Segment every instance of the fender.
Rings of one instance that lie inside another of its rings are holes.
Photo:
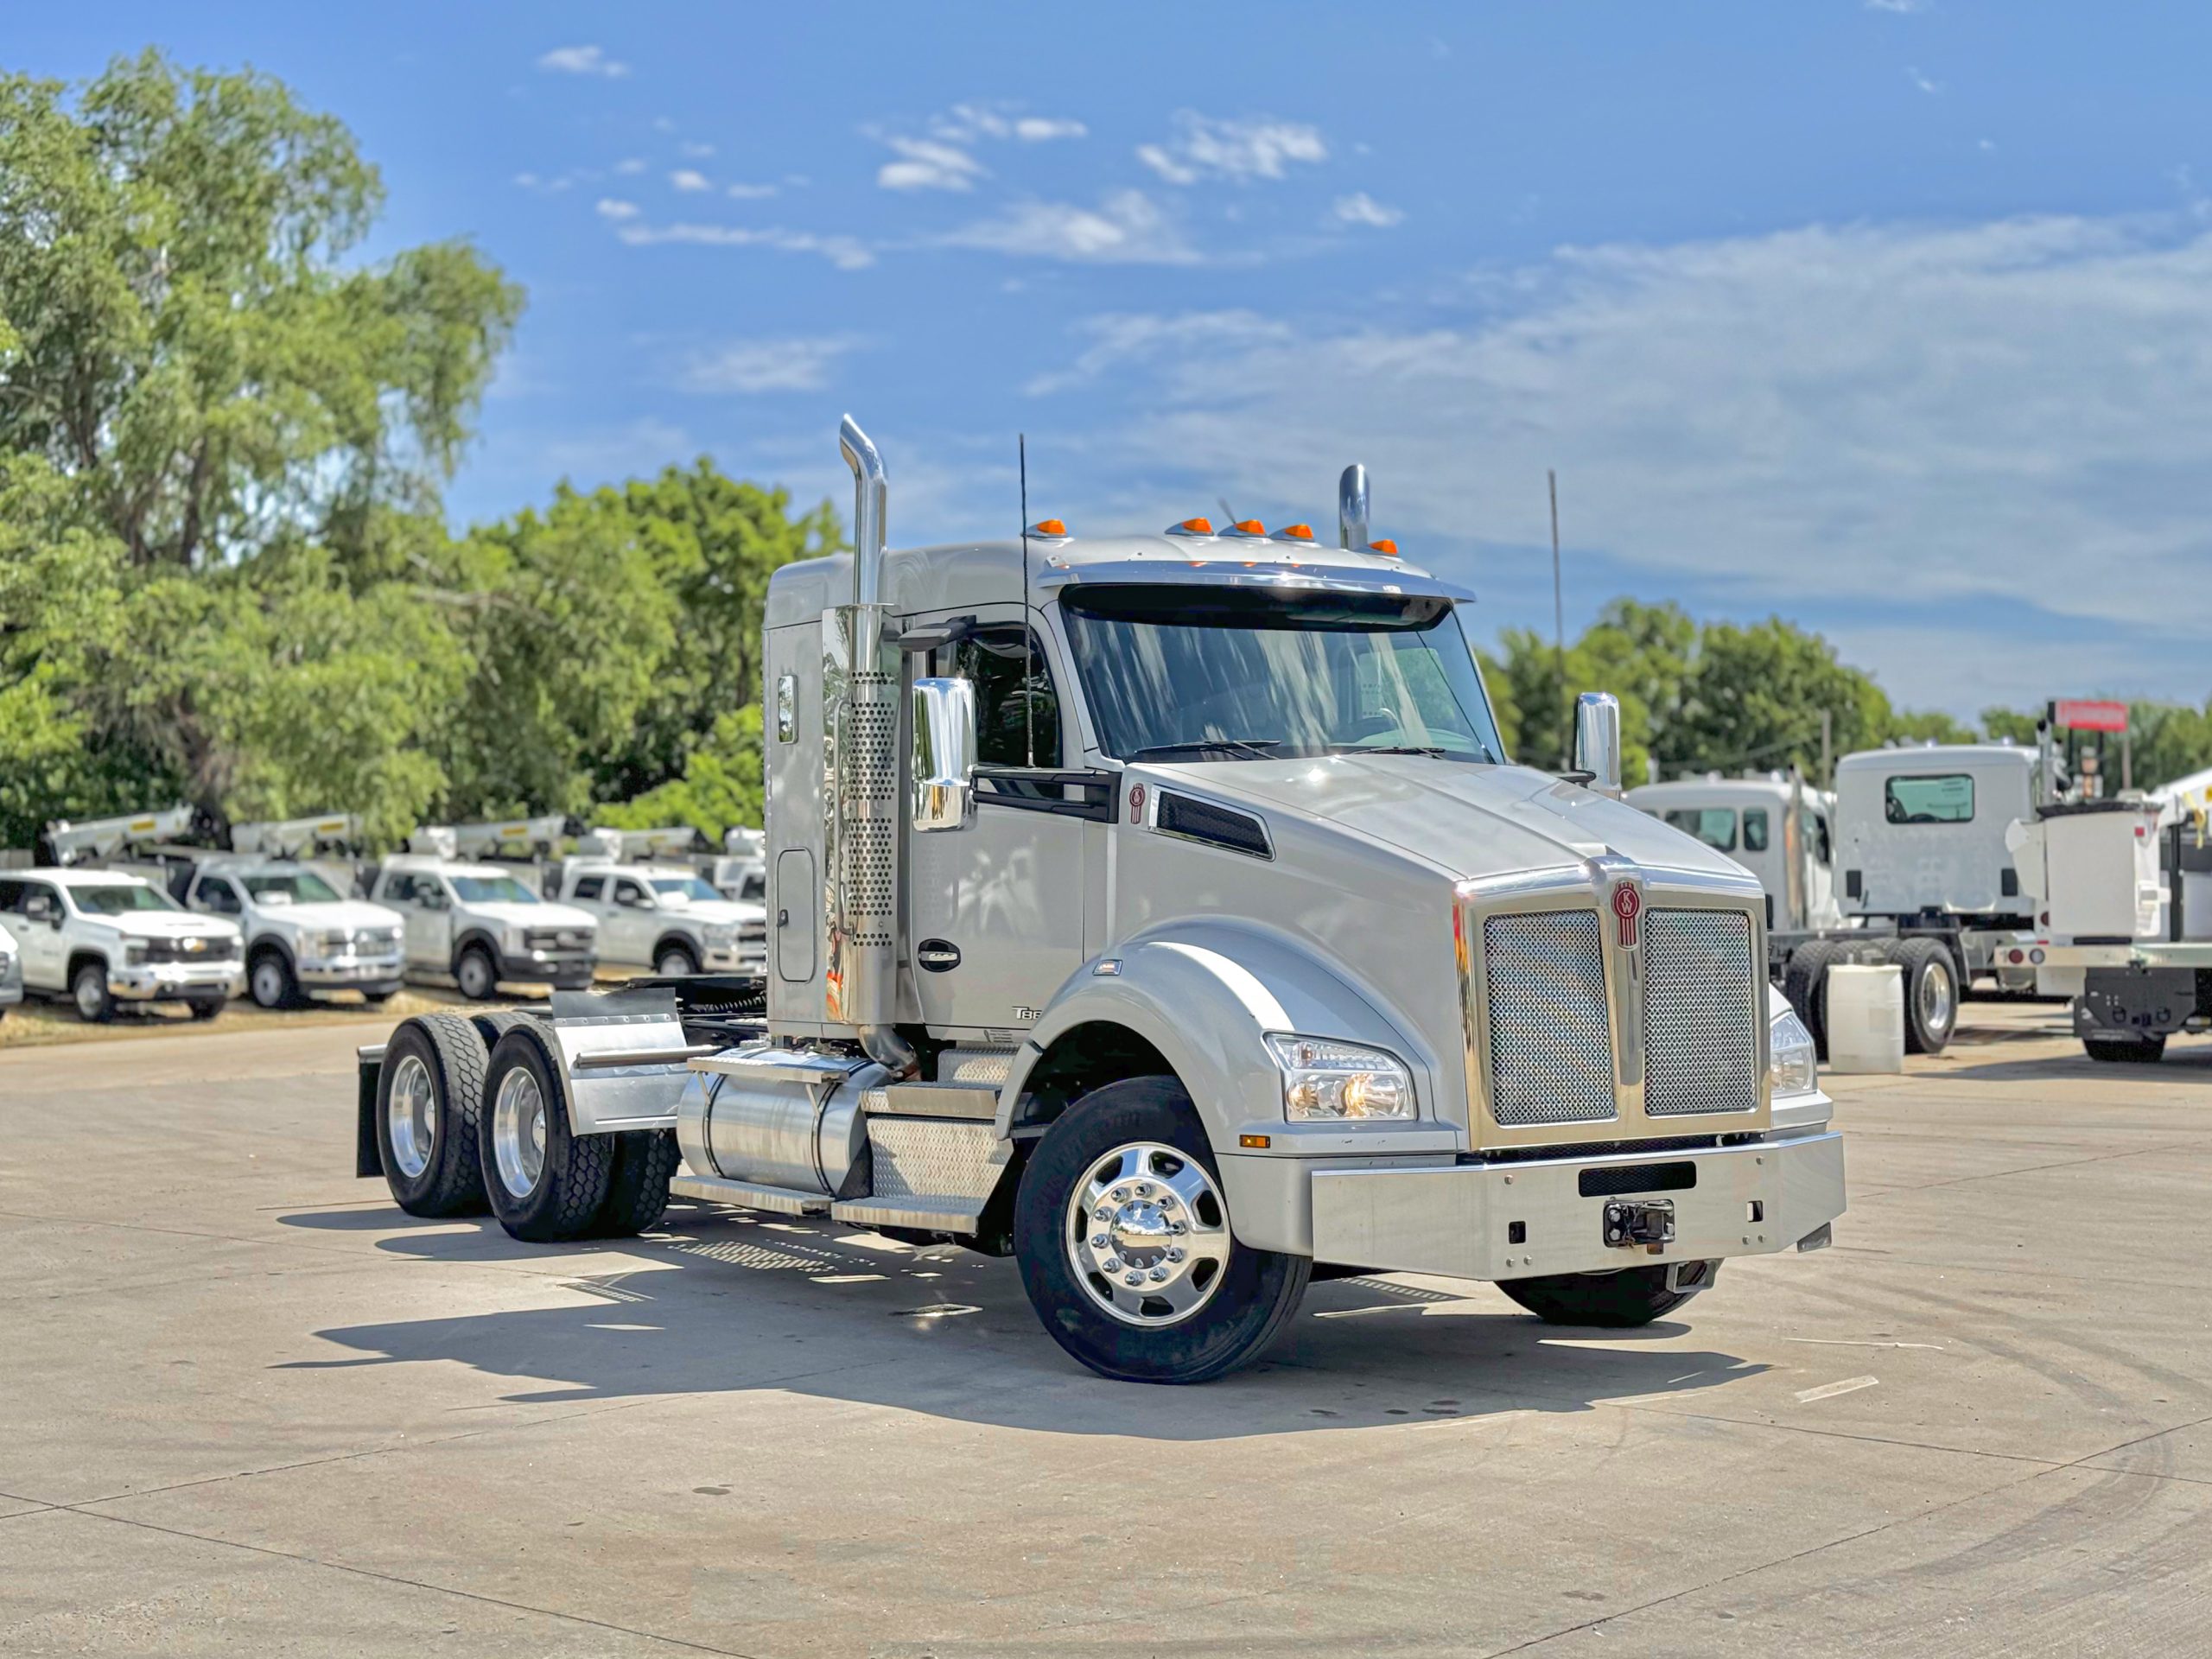
[[[245,943],[245,961],[250,966],[254,956],[264,950],[273,950],[283,957],[289,968],[296,975],[297,969],[297,954],[290,943],[273,929],[268,929],[251,937]]]
[[[679,946],[689,951],[696,960],[703,958],[706,953],[702,932],[696,936],[681,926],[672,926],[654,942],[648,962],[656,965],[661,955],[671,946]]]
[[[1230,1191],[1231,1213],[1238,1236],[1262,1248],[1292,1248],[1311,1234],[1302,1175],[1314,1158],[1341,1165],[1347,1157],[1447,1160],[1465,1144],[1460,1116],[1440,1090],[1445,1071],[1408,1021],[1380,1009],[1307,946],[1261,928],[1226,921],[1180,922],[1132,938],[1084,966],[1059,988],[1016,1055],[1000,1099],[996,1124],[1001,1137],[1013,1134],[1032,1073],[1058,1039],[1085,1024],[1103,1023],[1128,1029],[1159,1050],[1192,1096]],[[1269,1032],[1342,1039],[1388,1051],[1406,1063],[1414,1078],[1419,1118],[1402,1127],[1292,1124],[1285,1120],[1280,1072],[1262,1039]],[[1269,1145],[1256,1154],[1239,1146],[1244,1135],[1266,1135]]]
[[[461,954],[472,944],[480,945],[491,954],[496,969],[505,965],[506,956],[498,938],[480,925],[472,925],[469,929],[456,937],[451,944],[446,972],[456,973]]]

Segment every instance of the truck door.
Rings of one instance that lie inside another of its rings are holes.
[[[602,957],[614,962],[634,963],[649,963],[659,919],[653,899],[642,880],[626,875],[612,879],[612,903],[602,908]]]
[[[979,788],[972,821],[962,830],[910,836],[909,926],[916,988],[925,1024],[1000,1029],[1026,1027],[1084,958],[1084,820],[1010,804]],[[1056,671],[1043,633],[1033,634],[1027,664],[1015,607],[984,607],[974,636],[931,654],[927,673],[966,677],[976,687],[979,770],[1025,766],[1030,753],[1032,724],[1037,766],[1050,768],[1065,765]]]
[[[60,893],[49,883],[27,880],[10,884],[16,890],[9,907],[14,918],[9,931],[16,936],[22,957],[25,985],[40,989],[64,989],[67,944],[60,924],[65,914]]]
[[[441,901],[444,896],[433,876],[399,872],[384,882],[378,900],[397,910],[404,918],[405,955],[410,965],[442,973],[450,964],[450,912],[443,908],[432,909],[433,895]]]

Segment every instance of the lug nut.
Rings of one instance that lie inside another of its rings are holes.
[[[1168,1276],[1165,1268],[1155,1267],[1150,1270],[1148,1276],[1151,1281],[1156,1283],[1164,1282]]]
[[[1100,1233],[1092,1236],[1090,1241],[1090,1247],[1095,1249],[1103,1249],[1108,1247],[1110,1239],[1107,1234]]]
[[[1137,1287],[1142,1285],[1144,1275],[1139,1272],[1132,1271],[1126,1274],[1124,1282],[1130,1287]]]
[[[1180,1221],[1174,1221],[1170,1224],[1170,1230],[1172,1234],[1179,1236],[1186,1232],[1186,1224]]]
[[[1150,1196],[1152,1190],[1149,1183],[1141,1181],[1136,1183],[1134,1190],[1136,1195],[1141,1198]]]
[[[1093,1211],[1093,1219],[1103,1224],[1110,1220],[1112,1212],[1109,1207],[1103,1205]]]
[[[1185,1252],[1181,1247],[1171,1247],[1166,1252],[1166,1260],[1171,1263],[1179,1263],[1185,1259]]]
[[[1109,1255],[1101,1263],[1103,1269],[1109,1274],[1120,1271],[1122,1267],[1121,1260],[1117,1255]]]

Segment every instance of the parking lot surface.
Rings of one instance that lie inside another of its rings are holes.
[[[0,1055],[0,1652],[148,1653],[891,1654],[2027,1655],[2204,1651],[2212,1599],[2212,1316],[2200,1226],[2212,1185],[2212,1043],[2177,1043],[2158,1069],[2091,1066],[2040,1010],[1972,1007],[1981,1036],[1900,1077],[1831,1081],[1848,1139],[1852,1205],[1826,1254],[1733,1263],[1676,1318],[1631,1334],[1544,1327],[1489,1288],[1394,1276],[1316,1287],[1287,1340],[1262,1368],[1198,1389],[1116,1385],[1077,1370],[1036,1326],[1010,1262],[911,1249],[828,1224],[674,1211],[662,1233],[608,1249],[522,1246],[486,1222],[416,1223],[353,1166],[352,1026],[276,1026]]]

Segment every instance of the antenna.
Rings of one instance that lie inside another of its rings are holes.
[[[1031,770],[1036,766],[1033,724],[1033,638],[1030,629],[1029,521],[1027,501],[1026,434],[1018,434],[1023,581],[1021,623],[1024,647],[1023,696],[1027,764]]]

